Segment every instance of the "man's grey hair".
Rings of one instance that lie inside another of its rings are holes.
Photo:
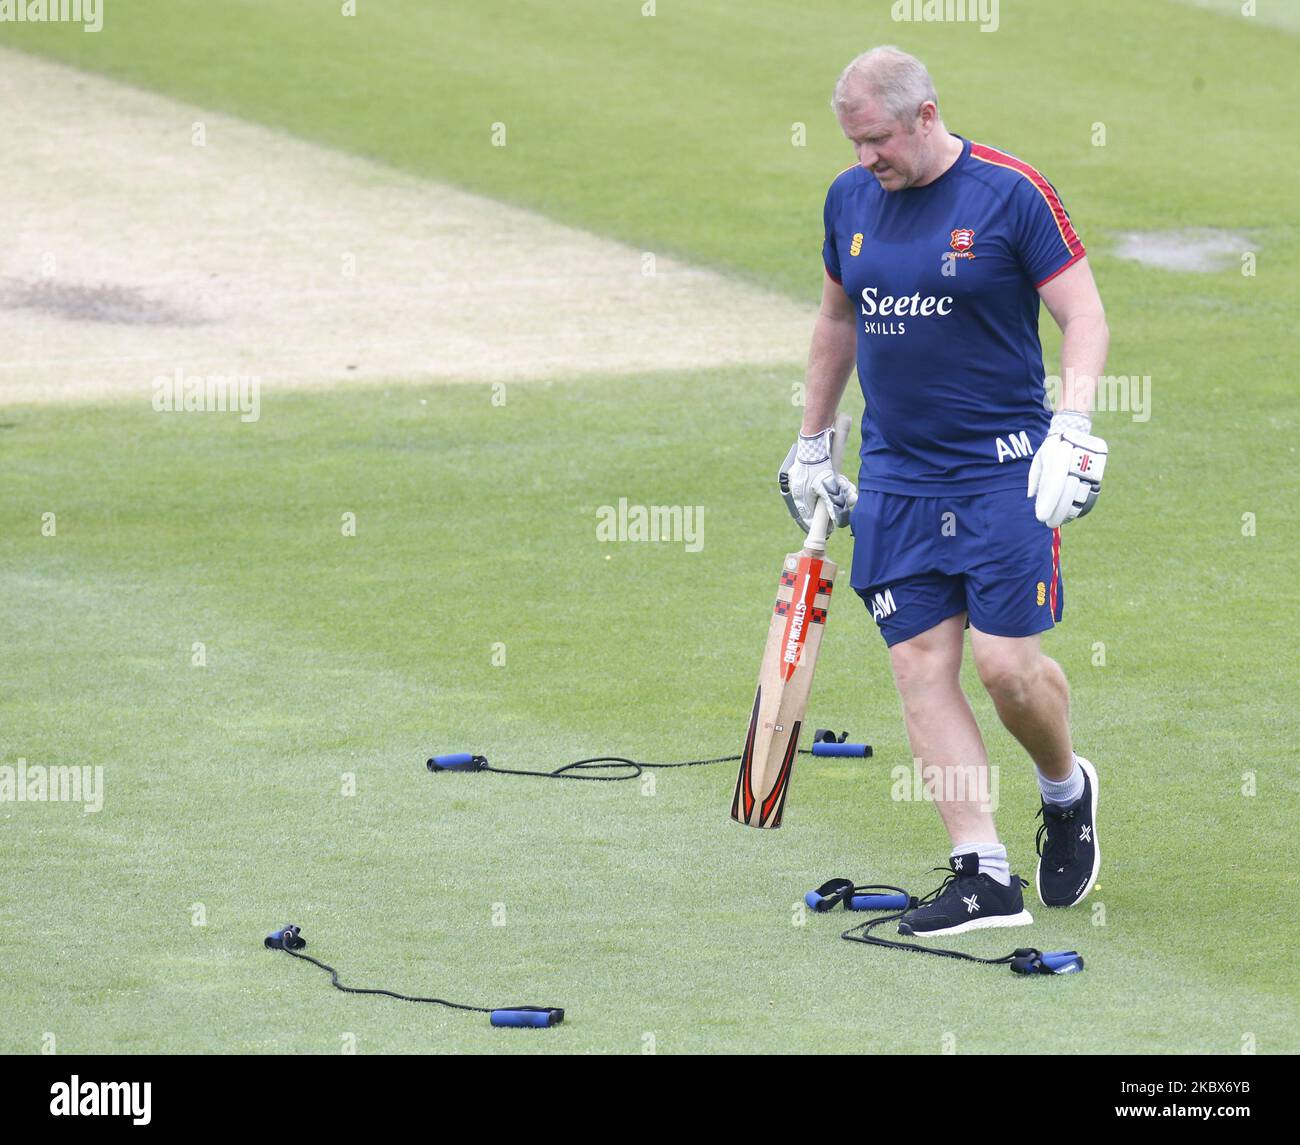
[[[831,103],[832,108],[837,115],[867,98],[877,100],[886,113],[896,120],[910,123],[926,100],[938,103],[936,91],[927,69],[920,60],[894,46],[879,46],[859,55],[846,66],[836,83]]]

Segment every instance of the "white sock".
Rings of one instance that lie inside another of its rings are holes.
[[[1010,885],[1010,872],[1007,852],[1004,845],[996,842],[984,842],[963,844],[952,848],[950,858],[975,852],[979,859],[979,872],[988,875],[1003,885]]]
[[[1085,777],[1076,760],[1073,764],[1071,773],[1067,778],[1059,781],[1047,778],[1041,771],[1037,772],[1038,783],[1044,802],[1055,805],[1066,805],[1074,803],[1083,796]]]

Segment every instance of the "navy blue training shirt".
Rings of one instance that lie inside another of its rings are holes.
[[[866,406],[862,427],[860,488],[920,496],[979,493],[1026,484],[1028,462],[1046,434],[1051,415],[1046,407],[1037,289],[1086,254],[1054,187],[1034,168],[1003,152],[963,139],[962,155],[931,185],[888,192],[860,165],[844,171],[832,183],[825,202],[823,258],[827,272],[844,290],[857,311],[857,366]]]

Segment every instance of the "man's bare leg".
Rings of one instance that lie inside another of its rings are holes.
[[[1096,827],[1098,775],[1090,762],[1073,754],[1069,720],[1069,689],[1061,666],[1040,652],[1040,637],[1010,638],[992,636],[972,629],[972,649],[983,682],[995,704],[1001,721],[1026,749],[1039,771],[1038,781],[1043,801],[1039,859],[1035,882],[1040,900],[1047,906],[1068,907],[1080,902],[1095,885],[1102,857]]]
[[[1002,723],[1024,747],[1042,774],[1051,780],[1065,780],[1074,769],[1069,718],[1069,688],[1063,671],[1056,662],[1042,653],[1040,636],[1018,637],[1000,637],[981,632],[971,627],[972,651],[981,679],[995,706]]]
[[[894,676],[903,704],[905,721],[913,757],[920,760],[923,778],[935,777],[932,786],[937,808],[955,846],[975,842],[996,843],[998,838],[991,810],[983,796],[989,791],[986,749],[969,703],[959,684],[966,616],[965,612],[889,649]]]
[[[987,754],[973,713],[959,682],[966,616],[963,612],[890,649],[893,674],[902,699],[909,740],[954,846],[950,858],[952,874],[934,900],[906,912],[899,920],[899,933],[927,935],[957,934],[976,927],[1028,925],[1034,920],[1023,904],[1019,880],[1011,870],[1006,850],[998,840],[989,799]],[[973,852],[976,864],[966,862]]]

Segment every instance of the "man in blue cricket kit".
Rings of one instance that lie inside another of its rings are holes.
[[[936,900],[903,916],[900,933],[934,935],[1032,923],[989,808],[986,747],[958,678],[967,626],[977,670],[1002,722],[1034,760],[1042,799],[1036,889],[1046,906],[1073,906],[1092,889],[1101,863],[1096,828],[1098,777],[1093,765],[1072,749],[1067,678],[1040,647],[1041,635],[1063,616],[1059,526],[1089,511],[1098,496],[1106,455],[1106,443],[1091,434],[1090,410],[1110,340],[1103,307],[1080,239],[1053,186],[1028,163],[948,132],[941,117],[934,87],[923,63],[893,47],[880,47],[853,59],[836,84],[832,106],[858,160],[833,181],[826,199],[823,296],[811,346],[802,432],[782,467],[781,486],[792,513],[806,530],[819,496],[856,535],[851,580],[886,640],[912,750],[951,838],[950,876]],[[829,429],[855,361],[866,403],[858,484],[832,476]],[[1062,390],[1055,413],[1050,413],[1038,327],[1040,298],[1062,331]]]

